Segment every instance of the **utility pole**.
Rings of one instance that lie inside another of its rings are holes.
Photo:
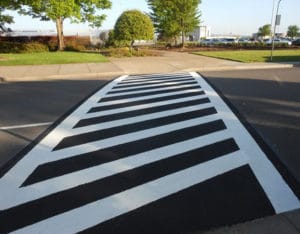
[[[272,28],[274,17],[275,3],[275,0],[273,0],[272,10],[271,23],[270,24]],[[271,33],[271,37],[273,34],[274,33]]]
[[[278,2],[276,14],[276,19],[274,25],[274,29],[272,39],[272,44],[271,55],[270,60],[272,63],[273,59],[273,53],[275,45],[274,41],[276,33],[276,26],[279,25],[280,25],[280,16],[278,15],[279,9],[280,4],[282,0],[279,0]]]

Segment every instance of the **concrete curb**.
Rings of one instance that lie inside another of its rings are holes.
[[[71,80],[92,79],[107,78],[115,77],[123,75],[127,75],[129,73],[122,71],[117,71],[113,72],[89,73],[78,73],[63,75],[55,75],[45,76],[41,75],[37,76],[10,77],[0,77],[0,82],[8,82],[41,81],[58,80],[62,79]],[[182,72],[197,71],[201,72],[206,71],[217,71],[240,70],[245,70],[268,69],[292,68],[300,65],[296,64],[242,64],[244,65],[232,66],[216,66],[212,67],[208,66],[198,67],[194,67],[179,69],[173,72]],[[161,73],[161,71],[153,69],[153,73]]]
[[[108,78],[120,76],[126,74],[123,72],[105,72],[101,73],[86,73],[78,74],[78,73],[63,75],[39,76],[34,76],[14,77],[9,77],[3,78],[5,77],[0,77],[0,83],[3,82],[10,82],[39,81],[59,80],[74,80],[91,79],[91,80],[95,79],[104,78]]]

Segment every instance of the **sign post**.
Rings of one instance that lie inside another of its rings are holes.
[[[273,33],[274,31],[272,38],[272,44],[271,55],[270,60],[272,63],[273,59],[273,53],[275,45],[274,41],[276,33],[276,26],[279,26],[281,22],[281,15],[278,15],[280,3],[283,0],[279,0],[278,3],[277,7],[276,18],[274,26],[274,29]]]

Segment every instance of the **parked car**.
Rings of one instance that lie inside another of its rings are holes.
[[[300,38],[295,40],[292,42],[292,45],[300,46]]]
[[[280,39],[276,38],[275,40],[274,38],[274,43],[277,44],[286,44],[290,46],[291,44],[292,46],[292,42],[288,40]],[[270,39],[264,42],[268,45],[272,45],[272,39]]]
[[[222,38],[221,40],[220,38],[220,43],[223,44],[233,44],[238,42],[238,40],[234,38]]]
[[[252,41],[248,38],[239,38],[238,41],[238,43],[252,43]]]
[[[206,45],[210,46],[211,45],[215,45],[220,43],[220,40],[214,38],[212,39],[207,39],[203,40],[200,42],[202,45]]]

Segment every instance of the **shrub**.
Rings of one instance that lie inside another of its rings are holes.
[[[70,43],[72,44],[67,44],[64,50],[67,51],[73,51],[77,52],[86,50],[86,47],[85,46],[74,43]]]
[[[134,49],[130,49],[127,47],[123,47],[121,48],[111,48],[103,50],[101,52],[104,56],[111,57],[115,57],[119,58],[124,57],[131,57],[135,56],[135,57],[154,56],[159,56],[162,54],[158,51],[143,49],[137,49],[139,48]]]
[[[3,42],[8,42],[13,43],[11,42],[18,43],[39,43],[48,46],[48,50],[52,51],[56,51],[57,49],[57,37],[55,36],[33,36],[29,37],[23,36],[20,36],[16,37],[0,37],[0,44],[5,43]],[[90,46],[90,37],[88,36],[65,36],[64,40],[68,50],[73,50],[77,51],[79,50],[83,50]],[[0,45],[2,49],[3,46]],[[17,47],[19,47],[18,44]]]
[[[3,53],[30,53],[45,52],[49,51],[49,50],[48,46],[37,42],[26,43],[12,42],[1,42],[0,45],[0,52]]]
[[[48,52],[49,50],[48,46],[44,44],[36,42],[32,42],[30,43],[24,43],[23,45],[23,49],[19,52],[22,53],[31,53],[44,52]]]
[[[136,10],[129,10],[124,12],[123,12],[119,18],[117,20],[114,29],[114,38],[118,40],[130,41],[131,47],[133,46],[135,40],[153,40],[154,34],[154,27],[152,22],[148,15],[145,14],[140,11]]]
[[[114,30],[112,30],[109,32],[109,36],[107,41],[106,42],[105,46],[108,47],[120,48],[124,47],[128,47],[130,45],[130,41],[122,40],[118,40],[115,38],[115,34]]]
[[[189,41],[191,42],[186,42],[185,47],[187,47],[191,48],[199,46],[199,42]]]

